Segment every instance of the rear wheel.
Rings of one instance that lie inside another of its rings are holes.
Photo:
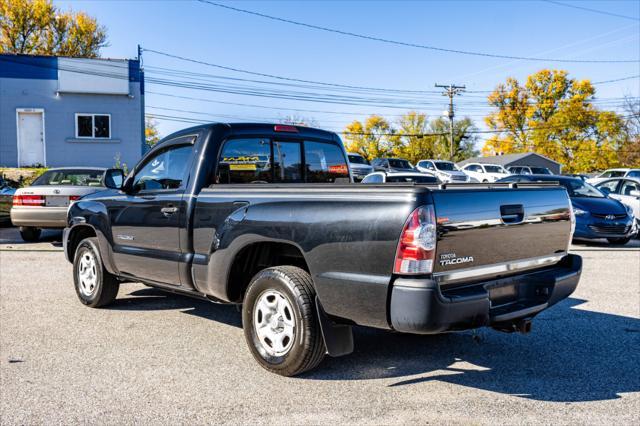
[[[628,237],[624,238],[608,238],[606,239],[610,242],[608,243],[615,244],[624,245],[628,243],[631,239],[631,237]]]
[[[285,376],[293,376],[312,369],[321,362],[325,354],[325,348],[315,307],[315,292],[310,275],[301,268],[290,266],[281,266],[264,269],[254,277],[245,294],[243,305],[243,325],[245,337],[252,354],[261,366],[271,372]]]
[[[114,301],[117,295],[119,288],[119,283],[116,277],[108,272],[103,266],[97,243],[97,239],[94,237],[82,240],[77,247],[74,259],[74,282],[77,295],[81,302],[87,306],[96,308],[108,305]]]
[[[30,227],[20,227],[19,231],[22,239],[26,242],[35,242],[39,240],[41,234],[41,230],[40,228]]]

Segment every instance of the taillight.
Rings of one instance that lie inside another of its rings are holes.
[[[69,196],[69,201],[71,202],[79,200],[81,197],[77,195],[72,195],[74,196]]]
[[[14,195],[12,199],[13,201],[13,206],[43,206],[45,203],[45,198],[39,195]]]
[[[407,221],[402,232],[398,246],[394,266],[394,273],[399,274],[426,274],[432,272],[434,262],[437,237],[435,213],[434,209],[432,205],[418,207],[412,212]]]

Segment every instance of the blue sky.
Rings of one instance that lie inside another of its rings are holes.
[[[235,68],[300,79],[361,86],[413,90],[432,90],[435,83],[465,84],[469,90],[490,90],[510,76],[521,79],[542,68],[567,69],[572,77],[603,81],[640,74],[639,63],[615,63],[611,64],[534,62],[453,54],[388,44],[310,29],[232,11],[192,1],[54,1],[59,7],[86,11],[108,28],[110,46],[103,50],[103,57],[135,58],[138,43],[146,48]],[[640,21],[596,13],[537,0],[533,1],[250,1],[223,2],[231,6],[316,25],[378,37],[445,48],[505,55],[571,59],[638,59],[640,55]],[[146,93],[147,113],[221,121],[257,120],[270,121],[293,113],[313,120],[321,127],[337,131],[354,119],[361,119],[371,112],[393,118],[406,110],[402,108],[406,95],[393,95],[401,108],[392,109],[367,105],[341,105],[260,97],[180,88],[148,83],[146,91],[211,100],[215,102],[199,101]],[[155,74],[153,66],[225,77],[273,80],[209,67],[145,52],[143,56],[148,77],[184,80],[191,78]],[[640,1],[591,1],[571,2],[563,0],[567,4],[638,18],[640,14]],[[468,93],[456,99],[458,116],[470,115],[480,124],[487,111],[484,94]],[[619,98],[625,95],[640,96],[640,79],[597,85],[597,98]],[[446,106],[446,98],[435,93],[420,95],[425,104],[420,110],[433,117],[441,115]],[[158,119],[160,132],[164,135],[190,124]],[[246,82],[236,83],[207,77],[207,83],[254,85]],[[262,108],[215,103],[219,101],[257,105]],[[322,92],[318,89],[284,88],[288,90]],[[287,109],[301,109],[327,112],[294,112]],[[602,106],[613,107],[616,101],[606,102]]]

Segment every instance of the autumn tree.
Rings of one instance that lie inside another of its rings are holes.
[[[475,149],[478,142],[477,128],[471,118],[466,117],[459,120],[454,120],[453,125],[453,149],[454,154],[453,161],[458,162],[478,155],[480,153]],[[435,146],[433,158],[440,159],[450,159],[450,151],[449,120],[441,117],[431,120],[429,128],[430,132],[436,135],[434,145]]]
[[[496,109],[485,118],[486,125],[498,132],[487,140],[483,148],[483,153],[487,155],[502,153],[537,152],[563,164],[567,172],[583,172],[607,168],[620,164],[619,155],[627,144],[624,139],[624,122],[616,112],[598,110],[594,105],[595,89],[588,80],[577,80],[569,78],[567,71],[555,70],[542,70],[528,77],[526,83],[521,86],[516,79],[508,78],[505,84],[501,84],[488,97],[488,103]]]
[[[157,127],[157,122],[153,118],[149,117],[145,117],[145,144],[150,148],[156,145],[160,139],[159,134]]]
[[[346,149],[350,152],[356,152],[360,154],[368,160],[389,155],[393,150],[393,145],[390,138],[393,134],[392,127],[386,119],[378,115],[372,115],[363,122],[356,120],[345,127],[344,136]]]
[[[637,98],[626,97],[624,107],[624,114],[625,118],[624,127],[624,136],[625,140],[624,147],[620,152],[620,161],[621,165],[629,167],[640,167],[640,102],[638,102]]]
[[[0,53],[51,55],[92,58],[99,56],[100,49],[107,45],[106,29],[93,18],[82,12],[62,11],[52,4],[52,0],[0,0]]]

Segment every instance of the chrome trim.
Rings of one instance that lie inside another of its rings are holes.
[[[460,269],[448,272],[439,272],[433,274],[434,279],[440,284],[448,284],[463,280],[480,278],[503,273],[509,273],[526,270],[558,263],[563,258],[568,254],[563,252],[547,256],[543,256],[539,257],[516,261],[507,262],[490,265],[468,268]]]

